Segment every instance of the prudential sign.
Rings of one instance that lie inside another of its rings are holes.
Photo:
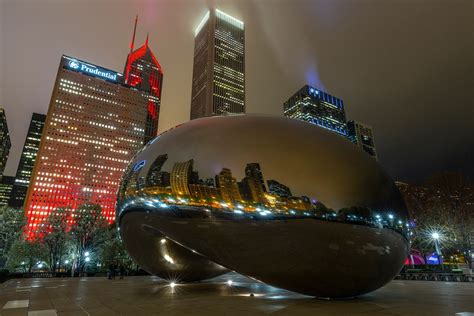
[[[89,74],[95,76],[103,78],[109,80],[116,81],[117,79],[117,73],[113,72],[87,64],[74,60],[70,60],[68,63],[68,67],[74,70]]]

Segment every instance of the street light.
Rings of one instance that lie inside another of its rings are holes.
[[[437,232],[436,231],[432,233],[431,236],[434,241],[436,252],[438,256],[438,264],[441,264],[442,262],[442,256],[441,249],[439,241],[441,237],[441,235]]]

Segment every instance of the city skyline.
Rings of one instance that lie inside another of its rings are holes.
[[[436,2],[431,8],[429,17],[416,29],[411,28],[417,19],[417,12],[423,12],[423,6],[415,3],[410,5],[391,4],[376,8],[384,18],[384,26],[379,30],[370,30],[371,23],[375,23],[378,18],[371,15],[371,4],[356,5],[349,2],[340,2],[330,5],[317,1],[305,7],[308,11],[294,16],[295,10],[302,11],[303,3],[297,3],[289,10],[282,1],[273,8],[272,15],[265,11],[266,5],[250,2],[244,5],[218,1],[215,6],[246,23],[247,85],[247,108],[249,113],[259,112],[281,115],[281,103],[299,87],[307,83],[339,96],[347,102],[347,116],[373,126],[377,140],[377,150],[382,164],[394,178],[405,180],[421,179],[435,170],[457,169],[472,175],[472,166],[468,159],[472,154],[472,120],[471,111],[464,110],[470,95],[467,89],[467,68],[448,67],[448,57],[468,61],[468,51],[453,45],[440,45],[455,32],[459,39],[467,39],[461,25],[447,27],[446,17],[451,13],[464,14],[464,1],[456,2],[457,6],[445,7],[442,2]],[[25,23],[21,28],[15,27],[15,17],[25,13],[21,4],[6,2],[1,5],[2,22],[2,85],[0,107],[5,107],[13,144],[6,175],[14,175],[27,127],[29,114],[33,112],[45,113],[51,93],[54,72],[48,73],[45,69],[58,62],[59,54],[67,53],[119,71],[126,53],[135,11],[143,18],[142,30],[137,33],[137,41],[142,42],[145,37],[144,30],[150,30],[151,47],[167,74],[163,91],[161,131],[188,120],[191,92],[193,31],[208,8],[209,2],[166,2],[133,5],[120,4],[113,8],[100,2],[91,10],[77,2],[74,7],[75,15],[60,17],[55,10],[64,10],[61,4],[55,9],[42,2],[31,19],[16,19]],[[18,94],[15,83],[30,72],[41,76],[41,82],[20,82],[29,93],[23,96]],[[99,25],[107,25],[108,17],[104,12],[114,9],[120,19],[109,26],[93,30]],[[43,44],[38,54],[21,47],[35,45],[35,38],[41,39]],[[315,16],[324,16],[324,12],[333,19],[319,20],[308,27],[304,22]],[[437,57],[419,55],[431,46],[437,48]],[[289,15],[303,22],[280,26],[277,21],[288,21]],[[91,11],[87,23],[80,22],[84,11]],[[42,20],[57,21],[47,26],[35,23]],[[367,27],[358,23],[360,17],[368,18]],[[15,55],[14,51],[21,51],[21,64]],[[434,80],[433,71],[445,78]],[[71,21],[70,27],[60,21],[66,18]],[[397,23],[402,12],[404,24]],[[383,39],[385,34],[390,34],[390,42]],[[391,55],[387,50],[392,48],[397,56]],[[353,25],[354,33],[345,31]],[[62,25],[61,31],[54,25]]]

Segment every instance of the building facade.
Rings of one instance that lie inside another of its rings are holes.
[[[276,195],[280,197],[288,198],[292,196],[292,195],[291,191],[289,187],[275,180],[268,180],[267,182],[268,186],[268,190],[270,194]]]
[[[135,34],[138,18],[138,16],[135,21],[135,27],[130,47],[130,53],[128,54],[125,66],[123,79],[126,84],[139,90],[143,96],[148,100],[147,105],[147,117],[146,121],[144,139],[143,143],[145,144],[152,139],[157,136],[160,110],[161,104],[161,95],[163,80],[163,71],[157,59],[149,47],[148,35],[144,45],[134,51]]]
[[[158,156],[154,161],[150,167],[146,177],[146,186],[152,187],[157,186],[168,186],[170,179],[170,174],[167,172],[161,170],[164,164],[168,158],[168,154],[163,154]]]
[[[173,194],[180,196],[190,196],[189,185],[191,182],[193,170],[193,159],[183,162],[176,163],[174,164],[170,174],[170,179],[171,187]]]
[[[10,200],[13,187],[15,179],[14,177],[7,176],[3,176],[0,180],[0,207],[4,206],[8,206]]]
[[[38,151],[44,126],[46,119],[46,115],[37,113],[33,113],[30,123],[20,159],[15,178],[15,181],[9,204],[13,207],[18,208],[24,207],[23,206],[30,182],[34,165]]]
[[[219,200],[221,199],[220,190],[214,186],[212,186],[201,184],[189,184],[189,188],[191,196],[196,199],[199,200],[209,201],[210,200]]]
[[[30,238],[51,212],[60,207],[68,207],[74,210],[86,203],[100,204],[104,217],[110,222],[114,222],[116,194],[122,175],[132,157],[142,146],[145,135],[148,99],[143,96],[140,91],[123,84],[122,74],[67,56],[63,56],[60,63],[37,156],[25,205],[28,221],[27,226]]]
[[[234,203],[242,200],[241,193],[240,195],[238,184],[236,180],[232,175],[231,170],[227,168],[223,168],[220,173],[215,176],[215,182],[220,191],[221,196],[224,202],[229,203]]]
[[[378,160],[373,133],[373,129],[369,126],[356,121],[351,120],[347,122],[348,132],[348,138],[355,144],[360,147],[371,156]]]
[[[5,111],[4,109],[0,108],[0,179],[2,178],[8,158],[11,145],[11,144],[7,122]]]
[[[190,119],[204,117],[222,115],[230,113],[245,113],[245,40],[244,23],[217,9],[212,9],[206,13],[195,31],[194,61],[193,66],[192,95]]]
[[[319,126],[346,137],[348,136],[345,113],[343,100],[335,97],[323,91],[307,85],[306,85],[299,90],[284,103],[283,108],[285,116],[305,121]]]

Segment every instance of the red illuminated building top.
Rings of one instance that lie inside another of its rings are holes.
[[[144,45],[134,51],[134,44],[138,19],[138,15],[135,20],[135,25],[132,40],[130,46],[130,53],[128,54],[124,72],[124,80],[125,84],[134,87],[148,95],[148,116],[145,131],[145,135],[144,144],[157,136],[159,115],[160,109],[163,74],[161,66],[154,55],[149,46],[148,34]]]

